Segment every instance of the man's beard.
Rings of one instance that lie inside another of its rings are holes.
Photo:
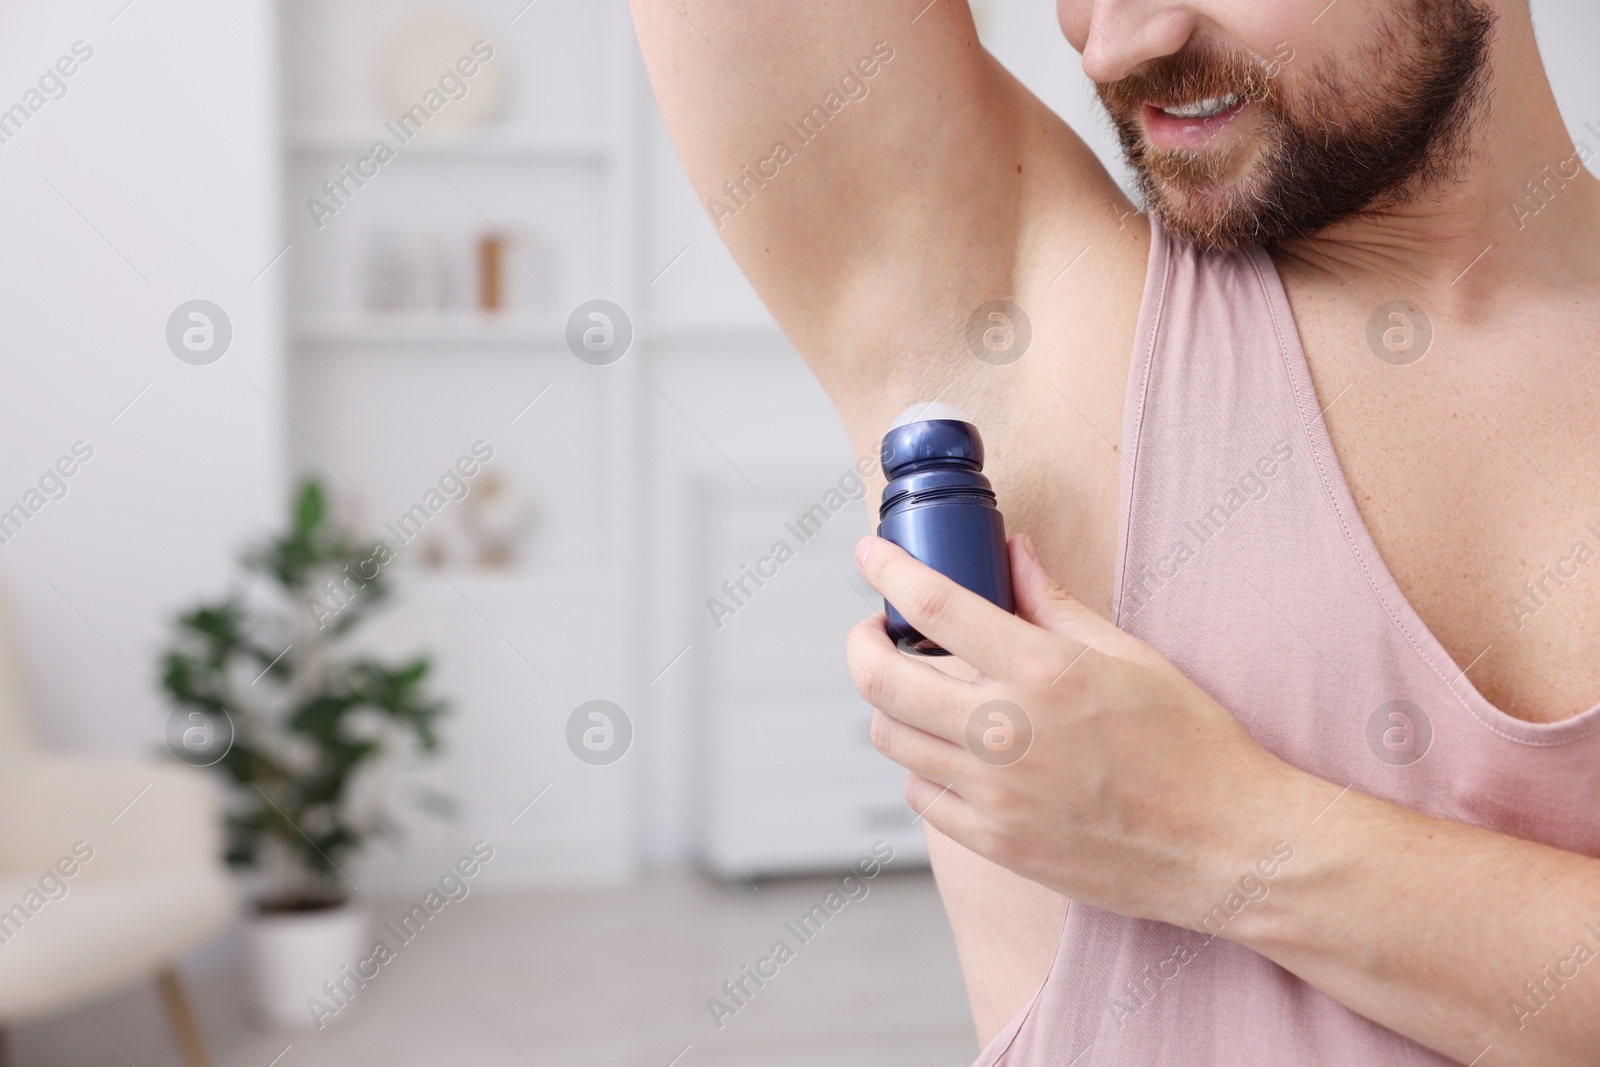
[[[1290,72],[1296,84],[1288,93],[1263,61],[1244,51],[1194,45],[1147,63],[1137,74],[1096,86],[1135,173],[1146,207],[1169,230],[1203,248],[1225,250],[1307,235],[1350,217],[1386,210],[1414,200],[1424,191],[1457,178],[1471,151],[1471,134],[1489,99],[1489,51],[1495,16],[1477,0],[1405,0],[1380,26],[1366,55],[1354,70],[1325,60],[1318,68]],[[1256,128],[1225,150],[1159,148],[1146,141],[1140,120],[1144,104],[1171,107],[1235,93],[1249,102]]]

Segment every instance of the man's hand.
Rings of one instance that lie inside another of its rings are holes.
[[[926,567],[887,541],[869,537],[856,550],[863,573],[917,628],[970,665],[959,678],[895,649],[878,613],[851,631],[848,656],[857,687],[876,709],[872,737],[879,750],[910,769],[906,798],[936,828],[993,861],[1077,901],[1134,917],[1191,926],[1280,839],[1293,842],[1295,863],[1281,867],[1270,896],[1256,898],[1217,935],[1264,955],[1353,1010],[1462,1063],[1593,1065],[1600,1042],[1600,986],[1572,980],[1529,1021],[1506,1006],[1526,978],[1548,973],[1551,960],[1570,955],[1600,907],[1600,861],[1478,827],[1433,818],[1299,771],[1257,745],[1231,715],[1154,650],[1081,605],[1046,574],[1024,537],[1010,543],[1018,615],[1012,616]]]
[[[1304,796],[1309,777],[1259,747],[1230,714],[1148,645],[1114,627],[1060,587],[1045,571],[1025,536],[1010,541],[1017,615],[1009,614],[920,563],[886,539],[866,538],[856,549],[865,577],[918,628],[971,667],[959,678],[897,650],[886,633],[884,615],[875,613],[852,630],[848,643],[849,665],[858,690],[875,709],[871,736],[876,748],[909,770],[905,798],[936,828],[969,849],[1075,900],[1131,916],[1183,923],[1206,910],[1216,892],[1270,846],[1274,812]]]

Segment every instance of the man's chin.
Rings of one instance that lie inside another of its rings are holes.
[[[1258,183],[1247,164],[1229,161],[1227,165],[1211,167],[1197,173],[1194,168],[1168,177],[1148,169],[1143,177],[1146,205],[1167,230],[1207,250],[1232,251],[1257,242],[1261,236],[1254,209],[1260,198],[1252,192]]]
[[[1147,207],[1168,232],[1193,244],[1205,251],[1231,252],[1259,242],[1259,228],[1249,205],[1242,199],[1218,195],[1200,199],[1167,198],[1151,201]]]

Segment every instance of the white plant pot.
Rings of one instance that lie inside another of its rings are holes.
[[[266,913],[249,919],[245,930],[253,998],[259,1019],[276,1029],[315,1030],[345,1016],[346,1012],[323,986],[330,980],[337,985],[346,966],[354,967],[361,958],[370,920],[366,912],[348,903],[335,908],[302,913]],[[337,1012],[320,1018],[309,1003],[314,998]]]

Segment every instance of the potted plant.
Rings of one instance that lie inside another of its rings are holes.
[[[247,550],[241,559],[248,581],[223,598],[198,605],[179,617],[173,642],[163,656],[163,682],[180,724],[197,723],[172,732],[174,752],[193,763],[216,766],[228,781],[227,861],[250,872],[256,907],[245,932],[258,1012],[272,1024],[291,1027],[321,1026],[307,1005],[360,956],[368,924],[347,873],[372,837],[394,829],[381,772],[409,750],[433,753],[439,746],[435,725],[446,706],[426,693],[427,657],[392,665],[350,649],[349,635],[390,592],[384,568],[394,557],[386,543],[355,541],[331,518],[319,483],[307,480],[294,497],[288,531]],[[443,797],[422,792],[422,803],[442,813],[448,806]]]

